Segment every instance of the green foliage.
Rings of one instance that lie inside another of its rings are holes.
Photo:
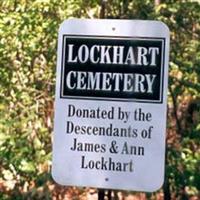
[[[200,166],[200,119],[200,111],[199,107],[200,99],[200,3],[196,1],[162,1],[156,5],[153,0],[133,1],[107,0],[103,11],[101,1],[93,0],[36,0],[32,1],[20,0],[1,0],[0,5],[0,97],[0,199],[47,199],[51,199],[51,191],[49,185],[53,184],[50,177],[51,155],[51,143],[53,112],[57,39],[58,27],[63,20],[71,17],[86,18],[98,18],[102,10],[107,18],[140,19],[161,20],[169,26],[171,33],[169,96],[168,144],[166,174],[167,186],[172,194],[180,199],[185,196],[197,195],[200,188],[200,180],[199,176]],[[194,104],[194,98],[196,106],[192,111],[188,108]],[[166,189],[164,186],[163,191],[167,195]],[[42,186],[42,194],[40,191]]]

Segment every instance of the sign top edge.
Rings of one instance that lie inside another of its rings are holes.
[[[129,36],[136,36],[140,34],[143,32],[145,36],[152,35],[152,34],[159,37],[161,35],[167,38],[169,38],[169,29],[167,25],[161,21],[151,20],[143,20],[111,19],[77,19],[73,18],[75,19],[70,19],[64,20],[61,24],[59,28],[59,33],[62,34],[84,34],[94,35],[94,33],[101,35],[119,35],[118,29],[119,30],[120,28],[120,35]],[[136,29],[134,28],[137,27]],[[151,31],[154,30],[153,32]],[[154,31],[157,30],[156,32]]]

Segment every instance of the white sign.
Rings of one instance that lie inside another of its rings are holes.
[[[164,179],[165,145],[167,90],[168,77],[169,31],[166,25],[161,22],[155,21],[127,20],[81,20],[76,19],[64,21],[59,28],[55,109],[55,116],[53,146],[53,157],[52,176],[57,183],[64,185],[84,186],[91,187],[153,192],[162,186]]]

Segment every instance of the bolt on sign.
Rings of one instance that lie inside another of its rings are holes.
[[[129,20],[83,20],[76,19],[64,21],[59,28],[58,47],[57,70],[55,104],[55,115],[53,145],[53,158],[52,175],[56,182],[63,185],[84,186],[90,187],[118,189],[153,192],[162,186],[164,178],[165,143],[168,70],[169,44],[169,31],[166,25],[161,22],[155,21]]]

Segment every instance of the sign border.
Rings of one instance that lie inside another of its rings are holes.
[[[79,35],[73,34],[63,34],[62,37],[62,47],[61,66],[61,71],[60,90],[60,98],[63,99],[67,99],[86,100],[93,100],[108,101],[112,101],[131,102],[152,103],[158,104],[162,104],[163,102],[163,96],[164,78],[164,73],[165,59],[164,59],[166,43],[166,38],[162,37],[144,37],[118,36],[114,36],[94,35],[96,36],[90,35],[83,35],[77,34]],[[62,68],[64,68],[65,48],[66,43],[65,42],[65,37],[78,38],[84,38],[103,39],[101,38],[108,39],[121,39],[128,40],[132,39],[137,40],[149,40],[160,41],[162,42],[162,46],[161,65],[161,71],[160,75],[161,77],[160,82],[161,88],[160,86],[160,91],[159,100],[149,100],[133,98],[132,99],[120,98],[100,97],[93,97],[81,96],[63,95],[63,91],[64,73],[63,74],[64,69]]]

